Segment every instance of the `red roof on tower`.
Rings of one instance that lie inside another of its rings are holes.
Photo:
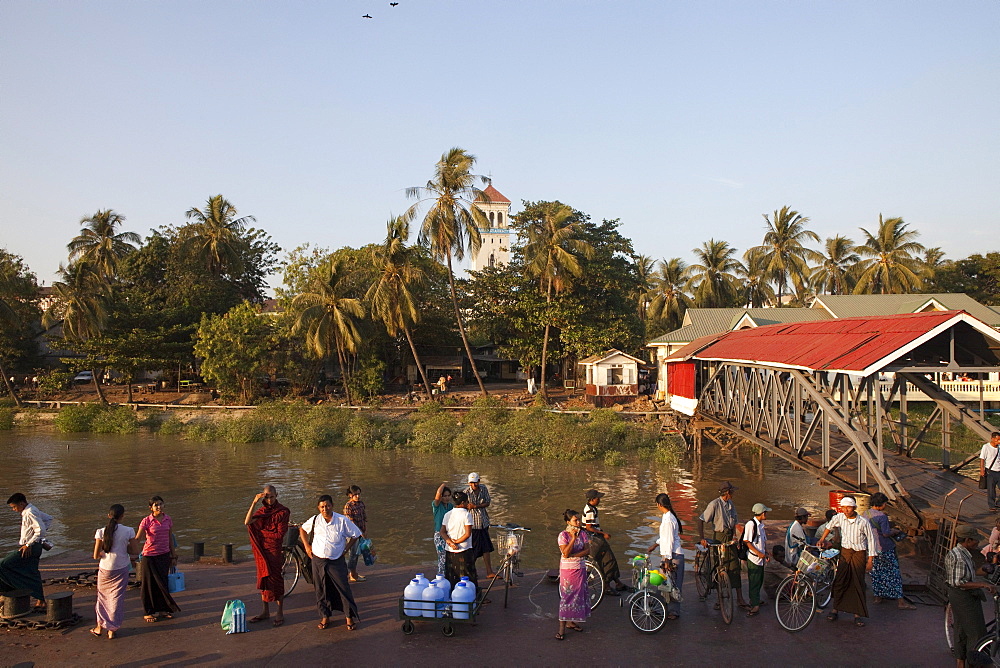
[[[510,200],[508,199],[490,184],[482,191],[486,198],[482,197],[483,196],[477,197],[476,201],[485,202],[487,197],[490,203],[510,203]]]

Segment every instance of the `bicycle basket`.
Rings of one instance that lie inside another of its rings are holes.
[[[502,531],[497,533],[496,542],[496,547],[499,552],[503,554],[515,554],[519,552],[522,546],[523,536],[520,532],[504,532]]]
[[[819,573],[824,571],[828,566],[826,561],[809,552],[804,550],[801,554],[797,566],[797,570],[804,573]]]

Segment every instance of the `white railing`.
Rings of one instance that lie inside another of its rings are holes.
[[[981,396],[983,401],[1000,401],[1000,382],[992,381],[982,383],[982,394],[980,394],[980,383],[976,381],[944,381],[938,384],[941,389],[949,393],[957,400],[964,403],[978,402]],[[913,385],[907,382],[907,401],[931,401],[931,399]],[[882,380],[880,384],[883,397],[887,397],[893,386],[893,380]]]

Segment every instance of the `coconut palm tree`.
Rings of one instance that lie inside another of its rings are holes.
[[[650,291],[653,286],[653,279],[655,262],[651,257],[639,254],[632,257],[638,281],[638,288],[636,292],[637,308],[637,312],[641,321],[646,321],[650,296]]]
[[[776,302],[775,293],[769,282],[770,274],[768,270],[769,264],[767,256],[761,247],[753,247],[744,252],[743,261],[735,270],[737,276],[742,279],[742,302],[746,307],[755,308],[763,307]]]
[[[648,313],[651,318],[665,318],[671,330],[680,326],[685,312],[692,301],[684,291],[688,276],[688,265],[680,258],[663,259],[659,262],[657,270],[651,278],[652,286]]]
[[[483,396],[488,394],[479,375],[468,340],[455,289],[453,258],[462,261],[467,247],[474,254],[481,246],[480,228],[490,227],[487,219],[473,203],[478,199],[489,201],[488,196],[474,185],[477,180],[485,184],[489,179],[471,174],[476,158],[463,149],[456,147],[446,152],[436,164],[434,177],[423,187],[406,188],[407,197],[418,200],[403,214],[407,223],[415,217],[418,207],[427,201],[431,205],[424,217],[418,237],[419,243],[427,245],[436,259],[445,261],[448,269],[450,291],[457,324],[473,374]]]
[[[772,214],[773,219],[766,214],[762,214],[768,226],[762,245],[755,247],[764,254],[765,270],[778,285],[777,305],[782,306],[782,297],[789,282],[796,279],[801,280],[809,274],[808,261],[820,261],[823,256],[802,244],[807,240],[819,242],[818,235],[804,226],[810,221],[786,205]]]
[[[135,250],[137,245],[141,243],[141,238],[137,233],[129,231],[120,232],[116,229],[124,223],[125,218],[111,209],[97,211],[94,215],[80,219],[83,227],[78,235],[68,244],[70,263],[81,261],[88,263],[98,275],[110,281],[116,276],[119,261],[128,254]]]
[[[921,260],[922,277],[924,281],[929,281],[933,279],[937,270],[945,264],[945,252],[939,247],[932,247],[930,248],[925,248]]]
[[[56,324],[61,324],[64,337],[70,341],[81,342],[101,337],[107,326],[111,293],[110,285],[100,273],[87,262],[79,261],[67,267],[60,267],[59,274],[62,280],[53,283],[54,300],[52,306],[43,314],[42,323],[43,327],[48,328]],[[91,369],[94,386],[100,402],[104,404],[108,403],[101,389],[99,368]]]
[[[308,291],[295,295],[290,306],[297,315],[292,332],[304,334],[307,349],[320,360],[326,360],[332,352],[336,352],[341,371],[348,405],[352,401],[349,382],[348,355],[356,352],[361,340],[358,324],[364,316],[364,309],[359,299],[348,297],[352,279],[345,260],[332,259],[316,269],[309,283]]]
[[[430,384],[412,339],[410,326],[419,320],[416,298],[413,291],[422,289],[426,285],[427,276],[415,261],[415,249],[406,245],[409,235],[409,225],[403,217],[394,217],[387,222],[387,237],[382,245],[372,250],[372,261],[378,276],[367,292],[366,299],[371,302],[373,314],[383,321],[390,336],[396,337],[400,331],[404,333],[428,396],[432,396]]]
[[[812,280],[817,290],[825,294],[837,295],[850,293],[854,284],[854,268],[861,259],[852,240],[840,235],[825,240],[823,259],[820,264],[813,269]]]
[[[238,274],[242,271],[247,244],[242,235],[246,230],[247,223],[256,221],[253,216],[237,217],[237,209],[220,194],[209,198],[204,209],[193,207],[187,211],[186,218],[192,223],[187,231],[186,241],[212,274],[217,276]]]
[[[694,295],[693,303],[700,307],[728,307],[738,302],[738,280],[734,273],[740,268],[740,262],[732,256],[738,251],[723,240],[710,239],[700,247],[692,250],[698,262],[689,266],[689,278],[684,290]]]
[[[539,281],[540,290],[545,294],[547,307],[541,359],[541,377],[540,392],[547,400],[546,379],[546,370],[548,347],[551,325],[549,310],[553,297],[568,288],[574,279],[583,275],[579,257],[593,258],[593,249],[590,244],[578,237],[582,232],[576,212],[569,206],[558,202],[543,202],[538,205],[538,216],[524,221],[527,239],[523,250],[527,274]]]
[[[861,227],[865,237],[865,242],[856,248],[858,254],[865,258],[858,266],[858,279],[854,289],[855,294],[879,293],[884,294],[903,294],[918,290],[922,283],[921,274],[922,270],[921,261],[918,256],[925,251],[925,247],[914,240],[920,234],[915,230],[908,230],[905,222],[899,217],[884,220],[880,213],[878,230],[873,234]]]

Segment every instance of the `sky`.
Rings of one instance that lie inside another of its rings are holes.
[[[810,219],[810,227],[824,239],[839,233],[860,241],[860,228],[876,229],[879,215],[903,217],[926,246],[940,246],[951,259],[1000,249],[1000,1],[724,1],[398,0],[261,1],[5,0],[0,5],[0,246],[23,257],[42,282],[51,283],[82,218],[109,207],[126,217],[126,228],[144,235],[162,225],[182,225],[186,211],[221,193],[287,251],[305,243],[332,249],[380,241],[388,218],[411,206],[404,189],[425,184],[441,154],[456,145],[477,156],[476,170],[512,201],[561,200],[597,220],[618,219],[638,254],[693,261],[692,249],[715,237],[742,249],[761,243],[767,213],[788,205]]]

